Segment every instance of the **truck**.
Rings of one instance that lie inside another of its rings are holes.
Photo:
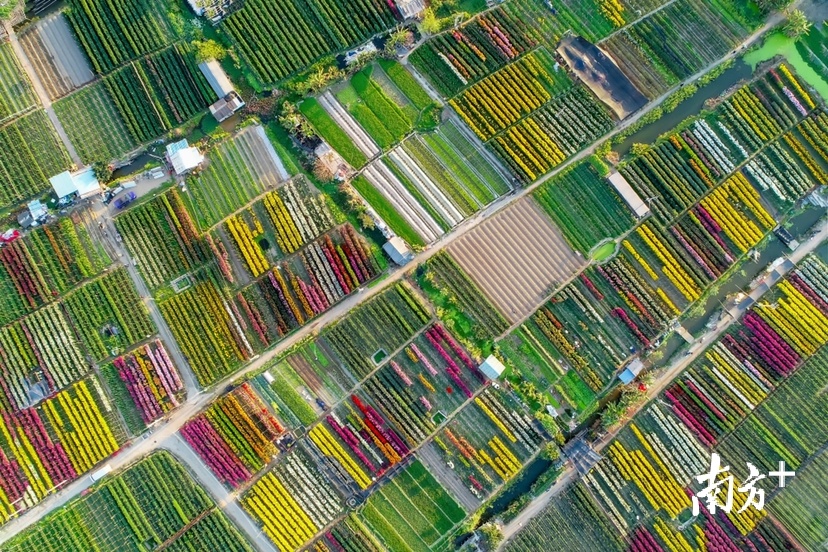
[[[134,192],[130,192],[123,197],[119,198],[115,201],[115,205],[116,209],[120,210],[124,208],[134,201],[137,197]]]

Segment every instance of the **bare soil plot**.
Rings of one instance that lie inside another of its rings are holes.
[[[567,280],[585,264],[584,259],[573,252],[567,244],[559,230],[551,223],[533,199],[525,198],[459,238],[447,247],[449,252],[511,322],[516,322],[533,312],[555,287]]]
[[[52,101],[93,80],[94,75],[84,54],[77,43],[63,14],[57,13],[43,19],[23,33],[20,38],[21,45]]]

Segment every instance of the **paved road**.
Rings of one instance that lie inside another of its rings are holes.
[[[526,523],[543,510],[550,500],[568,485],[580,477],[577,470],[570,467],[554,486],[534,500],[513,520],[504,526],[503,530],[505,538],[502,546]],[[648,390],[648,403],[655,398],[688,366],[706,350],[705,345],[692,348],[690,353],[676,360],[666,371],[662,372]],[[800,244],[798,248],[787,257],[790,263],[786,263],[783,274],[787,273],[805,257],[820,247],[825,247],[828,242],[828,219],[823,219],[816,234],[808,240]],[[715,327],[697,339],[695,343],[702,345],[713,342],[736,322],[747,310],[744,301],[738,305],[731,308]],[[623,427],[623,426],[592,445],[593,449],[599,453],[606,447]],[[767,288],[761,287],[751,291],[750,296],[754,304],[767,292]]]
[[[59,137],[65,146],[68,153],[74,164],[79,168],[83,167],[84,165],[73,145],[69,139],[62,124],[56,115],[52,106],[51,99],[45,90],[40,80],[38,75],[34,69],[19,42],[18,38],[11,25],[7,22],[4,22],[5,28],[14,52],[28,76],[39,99],[49,118],[52,122]]]
[[[174,434],[163,440],[158,446],[170,452],[185,464],[195,476],[201,486],[210,493],[216,503],[217,507],[222,510],[257,548],[260,552],[277,552],[277,550],[251,517],[247,514],[236,499],[236,493],[230,491],[224,486],[178,434]]]
[[[170,416],[169,420],[155,432],[165,438],[175,433],[188,419],[196,414],[223,391],[227,383],[240,379],[261,369],[272,359],[315,332],[317,327],[329,324],[341,318],[358,305],[379,294],[404,278],[406,271],[398,268],[377,285],[349,296],[316,319],[315,323],[301,328],[235,374],[215,384],[213,388],[198,394],[191,394],[186,402]],[[462,222],[451,232],[445,235],[416,255],[405,269],[410,270],[428,260],[459,236],[476,227],[484,220],[530,194],[538,187],[564,170],[594,153],[599,141],[569,159],[531,185],[513,194],[502,197],[474,216]],[[19,531],[41,519],[53,509],[64,504],[92,485],[88,477],[84,477],[60,490],[0,529],[0,543],[4,542]],[[125,447],[120,455],[113,458],[108,462],[115,471],[122,469],[156,448],[151,441],[144,440]],[[660,103],[681,85],[676,85],[636,114],[621,123],[602,139],[610,138],[634,123]],[[770,27],[777,24],[783,16],[776,13],[767,23],[744,41],[743,45],[749,45]],[[718,62],[712,63],[687,79],[687,83],[695,80],[720,63],[736,56],[736,49]]]

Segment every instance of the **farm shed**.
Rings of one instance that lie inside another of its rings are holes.
[[[638,358],[636,358],[620,373],[618,377],[621,382],[625,384],[631,383],[635,378],[642,370],[644,366],[642,361]]]
[[[493,355],[489,355],[480,366],[481,372],[490,380],[496,380],[502,375],[505,370],[505,366]]]
[[[417,17],[425,10],[426,6],[425,0],[395,0],[395,3],[403,19],[407,19]]]
[[[230,117],[238,110],[242,108],[245,104],[235,92],[231,92],[231,93],[213,103],[209,108],[211,114],[215,117],[218,122],[222,122]]]
[[[185,138],[181,140],[167,145],[167,161],[171,164],[176,175],[183,175],[197,167],[203,162],[204,158],[197,148],[190,146]]]
[[[83,199],[97,195],[101,193],[101,188],[92,168],[88,168],[73,174],[68,171],[63,172],[50,178],[49,180],[55,194],[59,201],[76,193],[80,199]]]
[[[599,100],[609,107],[619,119],[623,119],[647,104],[647,99],[632,83],[616,64],[613,59],[598,47],[580,36],[569,35],[562,38],[556,51],[575,74],[596,96]]]
[[[235,89],[226,73],[217,60],[211,60],[199,64],[199,68],[218,98],[222,99],[232,93],[235,93]]]
[[[612,172],[607,178],[619,194],[633,211],[637,217],[642,218],[650,213],[649,207],[634,190],[627,181],[624,176],[617,172]]]
[[[394,236],[383,245],[383,249],[397,265],[402,266],[408,263],[414,256],[404,240],[398,236]]]

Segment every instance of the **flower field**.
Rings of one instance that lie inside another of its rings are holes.
[[[536,44],[524,21],[507,13],[503,8],[497,7],[448,32],[437,35],[419,48],[411,56],[411,61],[421,74],[426,75],[438,91],[445,97],[452,97],[465,87],[477,81],[531,50]]]
[[[583,162],[549,180],[532,194],[535,199],[558,226],[571,246],[585,255],[598,243],[604,239],[619,236],[633,225],[634,216],[623,201],[591,162]]]
[[[415,460],[371,495],[365,505],[358,513],[362,527],[369,527],[384,544],[386,549],[404,552],[412,552],[429,551],[439,544],[448,533],[465,518],[466,514],[453,497],[444,490],[419,460]]]
[[[310,185],[305,178],[299,177],[289,182],[277,191],[269,193],[263,200],[269,219],[273,226],[278,247],[284,255],[293,253],[334,225],[334,219],[323,196],[311,191]]]
[[[443,459],[454,463],[455,476],[461,479],[463,486],[471,488],[474,495],[482,500],[488,497],[495,489],[515,476],[524,464],[538,449],[544,441],[544,437],[522,406],[506,393],[487,387],[469,404],[460,411],[434,439],[434,443],[438,448]]]
[[[207,155],[207,162],[197,175],[188,178],[188,192],[183,200],[201,230],[205,230],[213,226],[267,190],[276,187],[290,177],[261,126],[253,125],[247,127],[232,138],[211,149]]]
[[[5,208],[31,198],[49,188],[48,178],[68,168],[71,164],[68,155],[45,111],[36,110],[19,118],[0,129],[0,166],[3,170],[4,177],[0,178],[0,208]]]
[[[163,2],[157,1],[144,2],[132,1],[126,3],[117,11],[107,2],[73,0],[69,5],[69,9],[64,12],[72,27],[75,35],[98,73],[107,73],[133,59],[157,50],[173,40],[173,31],[165,16],[166,7]]]
[[[4,522],[9,511],[9,504],[14,504],[14,510],[22,510],[31,507],[61,485],[92,469],[96,464],[118,450],[125,437],[116,410],[106,397],[96,377],[79,381],[36,406],[17,409],[2,405],[3,422],[0,426],[0,464],[4,474],[0,484],[0,513]]]
[[[55,103],[55,112],[66,130],[74,147],[84,162],[91,163],[102,160],[107,161],[117,158],[137,146],[138,141],[129,133],[122,117],[103,83],[97,82]]]
[[[514,322],[531,313],[557,284],[565,281],[575,273],[584,262],[569,247],[558,229],[552,225],[538,205],[529,198],[514,204],[453,241],[447,248],[452,257],[476,282],[486,295],[509,321]]]
[[[127,211],[115,219],[115,225],[131,255],[138,265],[143,276],[150,288],[155,288],[186,272],[191,271],[207,261],[210,254],[206,246],[199,237],[194,222],[187,211],[178,191],[173,190]]]
[[[36,99],[28,78],[19,63],[10,44],[4,43],[0,49],[0,89],[0,121],[4,122],[31,108],[36,105]]]
[[[571,550],[587,552],[598,550],[622,552],[625,548],[621,540],[614,532],[613,528],[600,510],[594,498],[583,483],[576,483],[553,499],[542,513],[534,517],[525,526],[505,547],[506,552],[526,552],[540,550]]]
[[[105,77],[103,81],[114,103],[133,138],[140,143],[148,141],[185,122],[207,107],[213,100],[214,94],[195,61],[195,53],[186,45],[176,44],[118,69]]]
[[[39,228],[0,249],[0,289],[4,290],[0,306],[0,323],[8,322],[50,301],[55,297],[67,291],[78,283],[99,273],[109,261],[92,243],[79,215],[71,215],[54,223]]]
[[[286,335],[326,310],[370,280],[379,273],[379,268],[367,244],[349,224],[329,232],[309,244],[296,254],[265,273],[257,282],[241,290],[236,296],[242,310],[251,323],[253,332],[258,340],[264,344],[268,344]],[[258,263],[267,262],[258,244],[254,243],[249,248],[261,256],[247,258],[248,267],[255,258]]]
[[[3,352],[0,362],[3,371],[2,392],[4,407],[7,403],[14,410],[23,409],[64,388],[87,372],[90,367],[84,358],[71,326],[59,304],[53,304],[42,308],[22,319],[0,329],[0,342]]]
[[[509,323],[450,255],[444,252],[440,252],[431,258],[425,265],[425,271],[418,272],[418,283],[428,294],[431,301],[443,310],[442,318],[452,320],[453,331],[464,337],[479,336],[496,337],[508,329]]]
[[[719,106],[713,115],[698,120],[685,130],[671,136],[669,140],[649,150],[626,165],[621,172],[641,197],[659,197],[658,201],[651,202],[654,213],[661,222],[668,223],[684,212],[744,161],[795,123],[807,113],[804,107],[810,99],[799,84],[798,79],[782,65],[740,89]],[[762,188],[769,188],[771,179],[761,176],[789,165],[797,165],[796,157],[807,166],[810,158],[801,148],[797,148],[798,140],[788,132],[785,140],[791,148],[790,152],[780,145],[772,146],[756,157],[745,167],[744,172],[759,183]],[[778,184],[788,189],[804,191],[794,172]],[[801,99],[790,89],[803,90]]]
[[[129,278],[126,269],[121,268],[108,273],[102,277],[79,288],[66,296],[63,303],[80,335],[85,347],[97,361],[113,355],[116,351],[157,333],[147,310]]]
[[[325,55],[343,50],[359,43],[379,32],[391,28],[395,23],[395,14],[389,4],[367,0],[361,0],[347,4],[341,0],[312,0],[301,4],[292,0],[280,0],[272,5],[256,0],[223,20],[223,26],[232,38],[245,59],[263,83],[273,84],[311,65]]]
[[[397,350],[431,319],[431,316],[417,295],[404,283],[396,285],[381,295],[368,301],[352,311],[350,315],[326,331],[324,338],[349,371],[361,379],[374,370],[377,364]]]
[[[119,475],[108,480],[88,494],[57,511],[13,538],[2,546],[3,552],[19,552],[31,550],[137,550],[164,545],[165,549],[177,552],[187,550],[225,550],[229,552],[250,552],[252,548],[220,510],[216,509],[206,492],[195,483],[183,466],[168,453],[159,452],[141,460]]]
[[[717,443],[768,397],[779,384],[796,370],[800,362],[811,356],[828,341],[826,330],[828,312],[824,298],[828,293],[824,276],[826,264],[815,257],[809,257],[785,280],[779,283],[771,299],[774,304],[763,302],[752,308],[744,315],[741,328],[723,337],[672,386],[665,393],[666,399],[671,403],[682,420],[705,445],[712,446]]]
[[[254,352],[242,327],[241,317],[230,305],[230,301],[223,296],[211,275],[201,275],[193,286],[162,302],[159,306],[185,356],[196,375],[201,386],[206,387],[232,372],[245,361],[252,357]]]
[[[148,425],[160,419],[179,405],[187,394],[178,370],[171,360],[162,342],[157,340],[142,346],[116,358],[112,363],[102,367],[101,373],[126,424],[129,431],[134,435],[141,433]]]
[[[245,383],[219,398],[203,413],[188,422],[181,430],[183,437],[223,483],[235,488],[246,481],[270,462],[277,453],[275,441],[284,431],[282,425],[269,411],[250,383]]]
[[[260,522],[266,535],[283,551],[296,550],[312,539],[318,532],[338,517],[342,509],[341,499],[335,490],[318,469],[309,456],[299,447],[284,457],[275,468],[264,475],[242,498],[242,503],[247,511]]]
[[[384,549],[382,545],[373,535],[361,519],[356,514],[350,514],[325,533],[309,548],[315,552],[331,552],[335,550],[351,550],[355,552],[382,552]]]

